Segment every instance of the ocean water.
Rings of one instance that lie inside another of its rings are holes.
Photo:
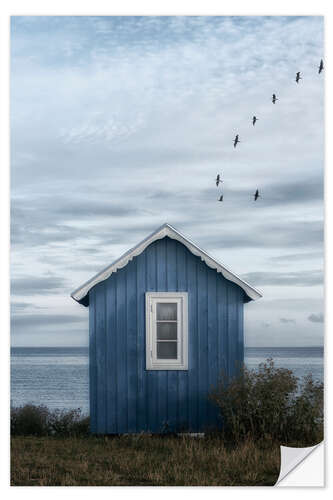
[[[52,409],[56,408],[65,409],[80,408],[85,415],[89,413],[88,360],[88,349],[84,347],[42,348],[18,348],[11,348],[11,406],[20,406],[29,402],[38,405],[43,404]],[[323,347],[286,348],[278,348],[260,347],[260,348],[245,348],[245,362],[248,368],[257,368],[259,364],[269,358],[273,358],[275,366],[292,369],[297,377],[302,377],[310,372],[316,380],[323,380]]]
[[[32,403],[38,405],[43,404],[52,409],[58,408],[63,409],[81,408],[83,414],[88,414],[89,402],[88,369],[88,348],[80,347],[70,348],[66,347],[60,348],[11,348],[11,406],[20,406],[26,403]]]
[[[314,379],[322,381],[324,380],[324,351],[323,347],[269,347],[251,348],[245,348],[245,360],[246,366],[250,369],[257,368],[259,364],[265,361],[269,358],[273,358],[275,367],[280,368],[286,368],[292,370],[296,377],[301,378],[310,373],[312,374]]]

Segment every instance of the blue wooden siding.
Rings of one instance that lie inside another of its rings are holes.
[[[220,425],[217,409],[207,398],[210,388],[215,385],[221,371],[233,376],[244,357],[243,330],[243,311],[244,293],[242,289],[210,268],[183,245],[175,240],[166,237],[149,245],[145,251],[107,279],[89,290],[90,363],[90,404],[91,430],[95,433],[122,433],[176,431],[202,432]],[[145,291],[188,291],[189,347],[189,369],[185,371],[150,371],[145,369]]]

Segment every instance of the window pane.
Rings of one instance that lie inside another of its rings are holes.
[[[171,322],[167,322],[159,323],[158,321],[156,325],[157,329],[157,339],[160,340],[177,340],[177,323]]]
[[[157,342],[157,358],[160,359],[177,359],[177,342]]]
[[[177,303],[157,303],[157,320],[177,320]]]

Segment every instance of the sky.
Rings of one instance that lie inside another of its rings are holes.
[[[13,346],[76,346],[88,344],[88,309],[76,303],[69,294],[166,221],[260,291],[264,298],[245,304],[245,346],[307,346],[323,344],[323,246],[324,84],[325,71],[318,75],[319,60],[324,57],[323,17],[26,17],[11,17],[11,337]],[[214,185],[217,172],[223,177],[223,189]],[[258,188],[262,196],[254,203],[252,194]],[[233,140],[238,133],[241,142],[234,149]],[[301,71],[301,82],[295,83],[296,71]],[[224,203],[216,201],[223,190]],[[277,95],[276,105],[271,102],[273,92]],[[253,127],[252,115],[259,117]]]

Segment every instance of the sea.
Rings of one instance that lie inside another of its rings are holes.
[[[80,408],[84,415],[89,415],[88,359],[88,347],[12,347],[11,352],[11,406],[21,406],[27,403],[38,405],[44,405],[51,409],[59,408],[64,410]],[[311,372],[314,379],[323,381],[324,372],[323,347],[246,347],[245,352],[245,364],[250,369],[257,369],[260,364],[270,358],[274,359],[275,366],[291,369],[297,377],[301,378]]]

